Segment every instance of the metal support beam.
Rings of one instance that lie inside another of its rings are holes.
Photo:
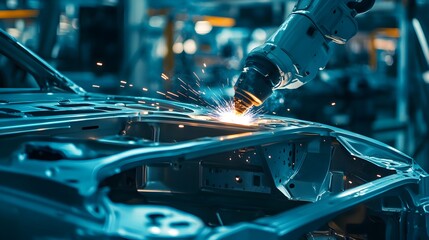
[[[411,77],[410,72],[410,50],[409,52],[410,44],[410,20],[407,8],[410,2],[405,0],[398,4],[399,12],[398,10],[399,15],[398,20],[399,18],[400,31],[399,54],[398,75],[397,84],[397,88],[396,95],[397,93],[396,113],[396,117],[399,123],[406,125],[409,119],[408,114],[408,85]],[[398,134],[396,144],[396,148],[402,151],[406,151],[409,147],[406,148],[407,139],[407,135],[408,127]]]
[[[150,81],[145,77],[147,72],[147,67],[144,61],[141,61],[145,57],[136,58],[135,55],[148,54],[141,50],[144,43],[145,36],[144,25],[148,17],[148,6],[146,0],[125,0],[125,15],[124,30],[125,42],[124,53],[125,59],[123,69],[126,69],[127,73],[124,74],[129,78],[127,79],[121,79],[137,87],[148,86]],[[132,62],[136,59],[136,63]]]

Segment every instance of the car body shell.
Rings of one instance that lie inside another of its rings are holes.
[[[111,96],[86,92],[5,33],[0,31],[1,54],[16,60],[25,70],[34,75],[40,86],[38,90],[2,90],[0,94],[0,140],[1,144],[0,187],[1,229],[2,235],[17,238],[57,237],[65,238],[188,239],[297,239],[317,230],[326,223],[357,206],[364,205],[386,222],[385,239],[428,239],[428,174],[410,157],[378,141],[334,127],[302,120],[265,115],[258,116],[253,124],[244,125],[221,122],[212,115],[210,109],[195,105],[143,97]],[[237,214],[244,209],[251,211],[259,209],[265,213],[246,221],[231,220],[228,224],[223,209],[226,205]],[[186,202],[198,205],[199,212],[216,208],[217,224],[209,226],[205,217],[188,211]],[[121,194],[127,197],[127,201],[118,199]],[[120,179],[131,175],[131,181]],[[130,196],[137,200],[130,204]]]

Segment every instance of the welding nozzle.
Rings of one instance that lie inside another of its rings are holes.
[[[243,114],[249,110],[254,106],[260,106],[263,102],[251,93],[244,90],[240,88],[236,88],[235,91],[234,102],[235,110],[236,114],[240,115]]]
[[[237,114],[243,114],[254,106],[260,106],[266,99],[270,97],[273,92],[274,87],[280,80],[280,74],[278,68],[269,61],[263,58],[255,57],[251,57],[246,60],[246,64],[236,83],[234,88],[235,90],[234,100],[235,110]]]

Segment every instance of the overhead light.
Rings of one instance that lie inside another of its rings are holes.
[[[254,30],[252,34],[252,38],[257,41],[263,42],[266,41],[267,37],[267,34],[265,30],[261,28],[258,28]]]
[[[212,28],[213,28],[210,22],[208,21],[197,21],[195,25],[195,31],[196,33],[201,35],[205,35],[211,32]]]
[[[166,46],[165,39],[161,39],[158,43],[155,50],[156,50],[156,56],[161,57],[165,57],[167,55],[168,51],[167,47]]]
[[[193,39],[189,39],[185,41],[183,47],[184,45],[184,49],[185,53],[189,54],[191,55],[196,53],[197,47],[196,43]]]
[[[181,20],[175,22],[175,28],[179,30],[183,29],[185,25],[184,21],[179,21]]]
[[[387,39],[377,38],[378,39],[374,39],[373,43],[375,48],[378,49],[393,52],[396,50],[397,44],[396,40]]]
[[[19,38],[20,34],[21,36],[21,31],[16,28],[7,28],[6,30],[8,33],[9,34],[15,38]]]
[[[174,42],[172,49],[175,54],[181,54],[183,52],[184,48],[183,43],[181,42],[176,42],[175,44]]]
[[[16,0],[7,0],[6,2],[6,6],[10,9],[16,9],[18,6],[18,1]]]
[[[151,27],[158,28],[162,28],[165,23],[165,19],[161,16],[153,16],[149,18],[149,24]]]

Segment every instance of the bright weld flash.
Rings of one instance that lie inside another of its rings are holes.
[[[256,119],[256,114],[250,111],[245,112],[247,113],[241,114],[237,114],[235,110],[235,109],[233,102],[229,103],[224,106],[216,106],[213,112],[213,117],[217,119],[222,122],[237,124],[244,125],[250,125],[254,123]]]
[[[218,117],[218,120],[222,122],[232,123],[237,124],[248,125],[252,124],[254,120],[253,117],[246,114],[240,115],[235,113],[235,109],[234,111],[228,112],[221,112]]]

